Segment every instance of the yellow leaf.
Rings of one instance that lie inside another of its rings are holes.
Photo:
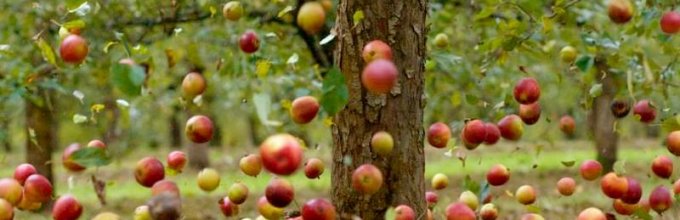
[[[455,91],[451,97],[450,100],[453,107],[455,107],[459,106],[462,102],[462,100],[460,92],[456,91]]]
[[[285,16],[294,10],[294,8],[292,6],[288,6],[286,7],[278,13],[277,17],[281,18]]]
[[[209,8],[210,12],[210,16],[211,18],[214,17],[215,13],[216,15],[217,9],[213,6],[212,6]]]
[[[284,99],[280,101],[281,106],[285,109],[287,110],[291,108],[292,107],[292,103],[291,100],[287,99]]]
[[[258,60],[256,64],[256,72],[257,76],[261,78],[266,77],[270,69],[271,65],[270,61],[266,60]]]
[[[359,10],[354,13],[353,18],[354,26],[358,25],[358,23],[359,23],[363,20],[365,16],[364,17],[364,12],[361,10]]]
[[[106,107],[102,104],[93,104],[91,107],[91,111],[95,113],[98,113]]]
[[[554,27],[554,23],[553,23],[552,19],[544,16],[542,19],[543,29],[543,33],[547,33],[551,31],[552,31],[553,27]]]
[[[323,121],[325,126],[328,127],[332,126],[334,124],[332,118],[333,117],[325,117]]]
[[[43,38],[39,38],[37,41],[37,44],[40,49],[44,59],[50,63],[56,66],[56,56],[53,50],[49,44]]]

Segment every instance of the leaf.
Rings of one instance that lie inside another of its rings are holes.
[[[646,220],[653,220],[652,216],[648,213],[650,212],[643,210],[645,209],[637,209],[632,215],[636,217],[637,219]]]
[[[90,109],[92,113],[98,113],[105,108],[105,105],[101,104],[93,104]]]
[[[329,34],[329,35],[323,38],[319,43],[319,45],[324,45],[334,40],[336,36],[333,34]]]
[[[82,103],[80,104],[83,104],[83,100],[85,95],[80,91],[78,90],[74,90],[72,94],[75,97]]]
[[[486,18],[492,15],[496,10],[496,8],[494,7],[486,7],[481,10],[483,11],[481,11],[473,17],[474,20],[478,20]]]
[[[56,66],[57,65],[56,60],[56,56],[53,50],[49,44],[42,38],[39,38],[37,41],[38,46],[44,59],[51,64]]]
[[[479,192],[481,187],[480,184],[473,180],[470,176],[471,175],[466,175],[465,180],[464,178],[463,186],[465,190],[468,190],[472,192]]]
[[[323,80],[322,90],[321,105],[323,109],[329,116],[333,116],[338,112],[345,107],[349,100],[349,92],[347,87],[345,83],[345,78],[338,67],[333,67],[326,75]]]
[[[288,6],[283,9],[284,10],[279,11],[277,17],[280,18],[284,17],[287,14],[293,11],[295,9],[291,6]]]
[[[361,10],[357,10],[353,15],[353,19],[354,25],[352,25],[356,27],[362,20],[363,20],[365,16],[363,11]]]
[[[594,98],[599,96],[601,95],[603,90],[602,85],[601,83],[593,84],[589,91],[590,96]]]
[[[67,29],[83,29],[86,25],[84,21],[80,19],[76,19],[78,20],[73,20],[62,24],[62,28],[63,27]]]
[[[489,197],[490,189],[490,185],[485,181],[482,185],[481,190],[477,193],[479,200],[483,201],[485,200],[488,195]]]
[[[104,54],[105,53],[108,53],[109,49],[113,46],[119,43],[117,42],[110,41],[108,42],[107,42],[103,49]]]
[[[78,124],[86,122],[88,120],[86,116],[79,114],[74,114],[72,119],[75,124]]]
[[[576,61],[575,64],[582,72],[586,72],[593,66],[594,62],[594,61],[593,57],[587,55],[579,57]]]
[[[673,131],[680,130],[680,115],[675,115],[675,116],[667,118],[662,121],[661,127],[662,129],[665,133],[669,133]]]
[[[117,99],[116,102],[119,105],[124,107],[128,107],[131,105],[125,100],[121,99]]]
[[[282,125],[282,123],[277,121],[270,121],[268,118],[269,113],[270,115],[271,109],[271,98],[269,94],[265,93],[257,93],[259,94],[254,94],[253,99],[253,100],[255,106],[258,117],[261,123],[266,126],[278,126]]]
[[[86,147],[78,150],[73,153],[69,158],[78,164],[85,167],[104,166],[110,164],[112,160],[110,155],[106,151],[105,149],[94,147]]]
[[[268,73],[271,66],[271,62],[267,60],[258,60],[256,63],[256,75],[261,78],[262,78],[266,77]]]
[[[299,60],[299,55],[296,53],[295,53],[289,57],[287,61],[287,64],[291,65],[295,65]]]
[[[613,166],[613,170],[616,174],[620,175],[624,175],[626,174],[626,170],[625,167],[626,161],[624,160],[619,160],[615,162]]]
[[[74,13],[79,16],[84,16],[88,14],[92,9],[92,8],[89,3],[89,2],[86,1],[84,2],[76,8],[72,9],[69,10],[69,13]]]
[[[144,68],[138,65],[132,65],[115,63],[111,66],[110,71],[112,76],[111,80],[115,87],[125,94],[132,96],[137,96],[141,94],[141,87],[144,81],[145,77],[145,72]]]
[[[527,205],[526,207],[527,211],[531,213],[540,214],[541,212],[541,208],[535,205]]]
[[[465,97],[466,102],[471,105],[476,105],[479,101],[478,97],[472,94],[466,94]]]
[[[573,160],[569,160],[571,161],[561,161],[562,164],[566,167],[572,167],[575,163],[575,161]]]

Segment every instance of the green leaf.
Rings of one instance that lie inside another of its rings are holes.
[[[80,19],[75,20],[71,21],[70,21],[63,24],[62,23],[62,27],[69,29],[83,29],[86,25],[84,21]]]
[[[481,188],[480,184],[472,179],[469,175],[466,175],[465,180],[464,178],[463,186],[465,190],[468,190],[472,192],[480,192],[480,188]]]
[[[141,94],[141,88],[145,78],[145,72],[144,68],[138,65],[134,65],[122,64],[116,63],[111,66],[110,71],[112,78],[111,78],[113,85],[125,94],[132,96],[137,96]]]
[[[54,52],[50,45],[42,38],[39,38],[37,41],[38,46],[41,51],[42,55],[45,60],[51,64],[56,66],[57,65],[56,61],[56,57]]]
[[[111,156],[107,153],[105,149],[94,147],[86,147],[78,150],[73,153],[69,158],[79,165],[86,167],[100,166],[104,166],[110,164],[112,160]]]
[[[572,167],[575,163],[575,161],[573,160],[569,161],[561,161],[562,164],[566,167]]]
[[[593,57],[587,55],[579,57],[576,61],[575,64],[582,72],[586,72],[593,66],[594,62],[594,61]]]
[[[466,102],[471,105],[476,105],[479,101],[478,97],[472,94],[466,94],[465,97]]]
[[[486,18],[492,15],[496,10],[496,8],[494,7],[486,7],[472,18],[475,20],[478,20]]]
[[[680,115],[675,115],[675,116],[664,119],[661,126],[662,130],[666,133],[669,133],[673,131],[680,130]]]
[[[636,217],[637,219],[646,220],[651,220],[653,219],[651,215],[646,211],[643,209],[637,209],[632,215]]]
[[[78,124],[83,123],[87,121],[87,117],[83,115],[79,114],[75,114],[74,116],[73,114],[73,119],[72,119],[75,124]]]
[[[602,93],[603,88],[601,83],[593,84],[589,91],[590,96],[594,98],[600,96]]]
[[[333,67],[326,75],[323,80],[322,91],[323,92],[320,103],[324,111],[330,116],[334,115],[345,107],[349,100],[349,92],[346,84],[345,83],[345,78],[338,67]]]

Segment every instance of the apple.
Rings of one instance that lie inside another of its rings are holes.
[[[448,47],[449,43],[449,40],[447,35],[443,33],[440,33],[436,35],[434,39],[434,45],[439,48],[444,48]]]
[[[463,192],[462,192],[458,199],[458,203],[459,202],[466,204],[470,209],[475,210],[478,208],[479,204],[479,200],[475,193],[472,192],[468,190]]]
[[[564,196],[571,196],[575,191],[576,187],[576,183],[574,179],[570,177],[562,177],[557,183],[557,188],[559,193]]]
[[[75,64],[79,64],[84,61],[88,54],[88,43],[84,38],[79,35],[75,34],[70,34],[64,38],[61,42],[59,50],[60,55],[62,59],[65,63]]]
[[[427,132],[427,139],[429,144],[436,148],[442,148],[446,147],[449,140],[451,136],[451,131],[447,124],[441,122],[437,122],[437,123],[432,124],[429,128]]]
[[[223,16],[227,19],[232,21],[236,21],[240,19],[244,13],[244,9],[240,2],[238,1],[231,1],[227,3],[226,3],[223,8],[222,10]]]
[[[566,135],[573,135],[575,130],[575,121],[572,116],[567,115],[565,115],[561,117],[559,123],[559,129]]]
[[[100,148],[98,149],[106,150],[106,145],[103,141],[96,139],[89,141],[88,144],[85,146],[89,147]]]
[[[529,213],[522,215],[521,220],[544,220],[543,216],[542,216],[538,214],[532,213]]]
[[[147,205],[142,205],[135,208],[134,216],[134,220],[153,220],[151,214]]]
[[[463,128],[462,133],[462,139],[466,142],[474,145],[478,145],[482,143],[486,138],[487,134],[486,130],[486,126],[484,122],[478,119],[477,119],[470,121],[466,122]]]
[[[25,195],[26,193],[24,192],[22,196],[22,198],[18,205],[15,207],[19,209],[19,210],[28,211],[36,211],[41,208],[42,208],[42,203],[38,202],[29,201]]]
[[[630,215],[634,213],[635,211],[639,209],[638,204],[629,204],[624,202],[620,199],[614,199],[612,205],[614,209],[618,214],[625,215]]]
[[[523,122],[528,125],[532,125],[536,123],[540,118],[541,112],[541,108],[538,102],[533,102],[535,103],[527,104],[520,104],[519,109],[519,115]]]
[[[487,172],[486,177],[488,183],[493,186],[500,186],[506,183],[507,183],[510,178],[510,174],[509,170],[503,165],[501,164],[497,164],[493,166],[492,166],[490,170]]]
[[[628,189],[628,185],[627,178],[620,176],[613,172],[610,172],[602,177],[600,181],[601,189],[604,194],[610,198],[615,199],[622,198],[625,193],[626,193]]]
[[[535,78],[526,77],[519,80],[515,86],[513,91],[514,97],[517,102],[521,104],[530,104],[535,102],[539,99],[540,95],[540,88],[538,83]]]
[[[181,213],[181,199],[171,193],[164,192],[159,195],[153,196],[146,204],[149,208],[150,214],[151,212],[152,219],[171,219],[173,220],[180,219]],[[106,218],[109,219],[120,219],[118,218]]]
[[[258,213],[267,219],[281,219],[284,215],[284,210],[281,208],[276,207],[270,204],[265,196],[260,197],[260,198],[257,203],[257,207]]]
[[[667,34],[674,34],[680,31],[680,13],[674,11],[670,11],[665,13],[660,20],[660,26],[663,32]]]
[[[207,87],[207,83],[205,79],[202,74],[195,72],[191,72],[186,75],[185,76],[182,82],[181,86],[182,90],[182,94],[183,94],[185,98],[192,99],[195,97],[204,93]]]
[[[358,192],[362,194],[369,195],[373,194],[380,190],[382,186],[383,182],[383,176],[381,171],[375,166],[371,164],[363,164],[354,170],[352,177],[352,187]]]
[[[282,178],[274,177],[270,181],[265,190],[265,195],[269,203],[276,207],[283,208],[290,204],[293,200],[295,195],[293,187],[290,182]]]
[[[144,158],[137,162],[134,173],[135,178],[138,183],[143,186],[148,188],[153,186],[157,182],[165,178],[165,172],[163,164],[159,160],[154,157],[149,156]]]
[[[195,143],[206,143],[211,140],[213,136],[214,128],[213,124],[210,118],[202,115],[195,115],[190,118],[187,122],[185,128],[185,133],[189,140]]]
[[[507,140],[516,141],[520,139],[522,135],[524,130],[523,123],[520,117],[514,114],[510,114],[502,118],[498,123],[498,127],[500,131],[501,136]]]
[[[317,199],[312,199],[308,201],[304,204],[302,208],[301,215],[303,220],[313,219],[318,220],[334,220],[336,217],[336,212],[335,208],[332,203],[325,199],[321,198],[315,198]]]
[[[314,35],[320,32],[324,25],[326,16],[325,11],[321,3],[314,1],[310,1],[304,3],[300,8],[297,15],[297,25],[309,35]]]
[[[656,116],[656,109],[655,105],[648,100],[641,100],[636,103],[633,109],[633,112],[634,116],[639,117],[639,120],[644,123],[648,123],[653,122]]]
[[[498,126],[496,124],[490,123],[486,122],[488,123],[485,123],[486,133],[487,134],[485,139],[483,143],[487,145],[493,145],[497,143],[501,136],[500,130]]]
[[[326,12],[330,12],[331,9],[334,9],[332,8],[333,6],[333,2],[330,0],[322,0],[320,1],[323,7]]]
[[[385,59],[378,59],[371,62],[364,68],[362,72],[361,79],[363,86],[369,91],[373,93],[380,94],[385,94],[389,93],[392,88],[396,85],[398,80],[399,72],[396,66],[392,61]]]
[[[54,220],[76,220],[81,216],[83,211],[83,207],[77,199],[70,195],[62,195],[54,204],[52,210],[52,216]]]
[[[395,209],[395,220],[414,220],[416,219],[416,215],[414,211],[410,206],[402,204],[402,205],[397,206]]]
[[[249,154],[240,159],[239,163],[239,167],[241,171],[245,174],[249,176],[256,177],[261,172],[262,166],[262,162],[261,157],[257,154]]]
[[[10,220],[14,219],[14,210],[12,204],[5,200],[0,198],[0,220]]]
[[[82,171],[86,169],[86,167],[82,166],[74,161],[71,157],[73,153],[81,149],[80,144],[76,143],[72,143],[72,144],[65,148],[62,155],[62,165],[68,170],[74,172],[78,172]]]
[[[630,111],[630,106],[628,102],[620,100],[617,100],[613,101],[610,107],[610,109],[613,115],[617,118],[622,118],[626,116]]]
[[[91,220],[117,220],[121,219],[120,216],[114,213],[110,212],[102,212],[93,217]],[[169,219],[171,218],[166,218]]]
[[[37,172],[36,168],[32,165],[28,163],[23,163],[16,167],[13,175],[14,179],[18,181],[21,185],[23,185],[25,181],[30,175],[37,174]]]
[[[18,205],[22,198],[23,194],[23,188],[21,184],[17,180],[10,178],[3,178],[1,179],[0,180],[0,198],[4,199],[5,200],[14,206]]]
[[[649,204],[651,208],[655,211],[660,214],[669,209],[672,205],[673,199],[671,194],[669,190],[665,187],[661,185],[655,188],[649,196]]]
[[[225,197],[221,199],[218,202],[219,207],[222,213],[225,217],[231,217],[235,216],[239,214],[239,205],[231,201],[228,197]]]
[[[40,203],[47,202],[51,199],[53,191],[52,185],[48,179],[43,176],[39,174],[33,174],[27,178],[24,184],[24,192],[23,196],[28,202],[35,203]]]
[[[529,205],[535,202],[536,198],[536,192],[532,186],[528,185],[521,185],[516,191],[515,196],[518,202],[524,205]]]
[[[320,178],[318,177],[322,175],[325,169],[324,163],[320,160],[316,158],[311,158],[305,163],[304,168],[305,176],[310,179]]]
[[[494,220],[498,218],[498,211],[494,204],[490,203],[486,203],[488,204],[484,204],[480,209],[479,214],[482,220]]]
[[[392,51],[390,46],[384,42],[380,40],[373,40],[365,45],[362,51],[362,57],[365,62],[365,63],[369,63],[375,60],[382,59],[388,60],[392,60]]]
[[[649,213],[649,212],[651,209],[648,199],[641,199],[638,204],[639,206],[638,212],[639,211],[640,211],[644,213]]]
[[[642,196],[642,187],[639,182],[635,179],[631,177],[627,177],[628,186],[626,192],[620,199],[624,202],[628,204],[637,204],[640,200]]]
[[[239,42],[240,49],[244,52],[248,54],[254,53],[255,52],[259,49],[260,43],[257,35],[254,31],[248,30],[240,37]]]
[[[440,190],[445,188],[447,187],[449,183],[449,179],[448,178],[445,174],[441,173],[436,173],[432,178],[431,182],[432,188],[436,190]]]
[[[173,170],[178,173],[181,173],[187,162],[186,156],[184,152],[180,151],[173,151],[167,155],[167,164],[168,168]]]
[[[289,175],[295,172],[301,164],[302,156],[302,148],[297,138],[289,134],[276,134],[268,137],[260,146],[260,154],[264,167],[269,171],[278,175]]]
[[[574,47],[570,46],[566,46],[562,48],[560,52],[560,59],[565,63],[572,63],[576,60],[578,53],[576,49]]]
[[[229,189],[228,192],[228,196],[229,200],[233,202],[235,204],[239,205],[245,202],[248,196],[249,192],[249,191],[248,187],[244,184],[240,182],[235,182],[237,183],[232,184]]]
[[[577,218],[577,220],[607,220],[607,218],[605,214],[599,209],[594,207],[589,207],[580,212]]]
[[[673,184],[673,191],[675,195],[676,195],[680,194],[680,179],[676,180]]]
[[[197,183],[200,189],[206,192],[211,192],[213,191],[219,186],[220,182],[220,176],[217,170],[210,168],[204,168],[203,170],[198,173],[197,179]]]
[[[431,191],[427,191],[425,196],[428,207],[434,207],[438,201],[438,196],[436,192]]]
[[[462,129],[460,135],[461,143],[465,148],[469,150],[473,150],[477,148],[480,144],[481,143],[474,143],[470,142],[465,138],[466,134],[465,129]],[[485,128],[484,129],[485,131]]]
[[[379,155],[382,156],[386,156],[390,154],[393,149],[394,145],[394,141],[392,137],[388,132],[384,131],[381,131],[374,133],[372,137],[370,142],[373,152],[375,152]]]
[[[618,24],[622,24],[626,23],[631,20],[634,12],[633,11],[633,6],[629,0],[610,0],[608,6],[608,15],[611,21]]]
[[[295,99],[292,103],[290,110],[290,114],[293,121],[298,124],[306,124],[312,121],[316,116],[319,110],[320,106],[316,98],[312,96],[303,96]]]
[[[178,187],[175,182],[168,180],[161,180],[157,182],[151,187],[152,196],[156,196],[161,194],[164,193],[169,193],[172,195],[179,197],[181,196],[180,191]]]
[[[448,205],[445,211],[446,219],[449,220],[476,220],[476,213],[465,204],[460,202],[456,202],[449,205]]]
[[[680,131],[671,131],[673,132],[669,133],[666,139],[666,142],[667,148],[669,152],[676,156],[680,156]]]
[[[603,169],[602,165],[597,161],[593,160],[587,160],[583,161],[580,167],[580,173],[583,179],[590,181],[597,179],[601,174]]]
[[[651,168],[654,173],[659,177],[664,179],[668,179],[672,174],[673,168],[673,164],[672,160],[668,157],[663,155],[659,155],[653,160]]]

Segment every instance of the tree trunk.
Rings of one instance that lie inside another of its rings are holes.
[[[427,0],[404,0],[400,1],[384,0],[341,0],[338,6],[336,23],[337,39],[334,57],[334,64],[339,66],[345,77],[350,96],[348,105],[334,117],[333,135],[332,198],[341,219],[347,219],[354,215],[360,216],[363,220],[383,219],[386,210],[391,206],[406,204],[414,208],[420,220],[426,214],[424,172],[424,148],[423,109],[425,105],[424,96],[424,68],[426,33]],[[360,75],[365,64],[360,55],[364,45],[377,38],[392,46],[393,60],[400,72],[398,85],[387,95],[375,95],[362,88]],[[359,195],[351,186],[351,176],[355,168],[368,162],[379,167],[384,175],[384,183],[380,191],[370,196]],[[382,130],[388,131],[395,139],[394,151],[387,157],[381,157],[371,152],[369,145],[372,134]],[[352,15],[361,9],[366,17],[355,26]]]
[[[614,76],[608,73],[608,67],[604,58],[598,57],[595,62],[597,70],[596,78],[602,85],[602,94],[594,99],[590,115],[590,127],[594,136],[597,153],[597,159],[603,166],[605,172],[612,171],[613,166],[617,159],[618,134],[614,131],[614,125],[616,120],[615,116],[611,113],[610,107],[616,94],[617,89],[616,86]]]
[[[189,166],[195,169],[200,170],[209,166],[210,164],[209,156],[208,152],[209,148],[208,147],[208,143],[198,144],[191,141],[187,139],[188,144],[186,149],[188,160]],[[189,116],[190,118],[196,114],[192,114],[196,111],[188,110]],[[183,131],[181,135],[184,135]],[[215,121],[212,122],[215,123]]]
[[[12,148],[10,132],[9,130],[10,128],[10,119],[6,118],[4,119],[2,119],[0,130],[1,130],[5,133],[0,135],[2,135],[2,144],[4,149],[6,153],[10,153],[12,152]]]
[[[178,118],[180,113],[181,108],[177,105],[173,105],[172,107],[173,109],[171,114],[169,118],[170,130],[169,134],[170,136],[170,144],[171,148],[175,149],[176,148],[180,148],[182,145],[182,138],[181,138],[183,134],[182,129],[183,129]]]
[[[26,162],[32,164],[37,169],[38,173],[48,178],[53,185],[55,184],[52,167],[53,162],[51,158],[53,150],[57,149],[58,139],[58,120],[56,120],[54,110],[54,99],[50,91],[38,87],[36,95],[36,100],[26,99],[25,102],[26,130],[27,134],[26,145]]]

